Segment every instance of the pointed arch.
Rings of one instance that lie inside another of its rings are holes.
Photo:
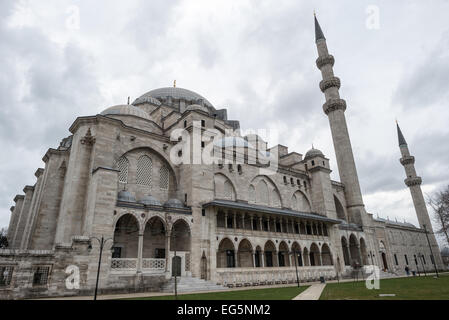
[[[256,194],[260,193],[259,192],[258,188],[260,181],[262,181],[263,180],[266,184],[268,188],[268,193],[267,191],[268,196],[265,201],[260,204],[265,204],[270,206],[279,207],[283,207],[284,203],[284,199],[283,199],[280,191],[276,184],[269,176],[265,175],[258,175],[251,180],[250,185],[251,185],[255,186]],[[258,200],[256,195],[256,202]],[[278,202],[278,198],[279,200],[279,205]]]
[[[169,170],[166,165],[162,165],[162,166],[159,171],[159,186],[161,190],[168,190],[169,188]]]
[[[281,207],[281,200],[280,196],[278,192],[274,187],[271,191],[271,206],[274,207]]]
[[[337,218],[342,219],[346,221],[347,221],[347,219],[345,211],[343,205],[342,205],[340,200],[334,194],[334,202],[336,210],[337,216]]]
[[[214,192],[215,198],[222,199],[232,200],[236,200],[236,189],[232,181],[225,175],[221,173],[218,173],[214,175]]]
[[[298,190],[293,194],[292,199],[292,209],[295,210],[302,212],[312,212],[310,202],[306,195],[302,192]]]

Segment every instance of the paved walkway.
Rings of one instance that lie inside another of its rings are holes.
[[[291,300],[319,300],[320,297],[326,285],[327,284],[318,283],[320,284],[314,284],[312,285],[300,294]]]

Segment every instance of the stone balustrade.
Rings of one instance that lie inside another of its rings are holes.
[[[139,261],[137,258],[112,258],[111,261],[111,271],[114,273],[133,273],[137,272]],[[142,261],[142,272],[147,273],[164,273],[166,269],[166,259],[144,258]]]
[[[295,267],[267,267],[265,268],[217,268],[217,284],[233,287],[267,285],[282,284],[295,283],[297,280]],[[314,266],[312,267],[297,267],[299,282],[318,281],[322,276],[326,279],[334,279],[337,275],[334,266]]]

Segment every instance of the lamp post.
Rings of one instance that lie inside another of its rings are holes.
[[[94,296],[94,300],[97,300],[97,296],[99,279],[100,269],[101,265],[102,255],[103,249],[105,244],[110,240],[113,242],[113,238],[104,239],[103,235],[101,238],[101,239],[94,237],[92,237],[88,240],[91,241],[92,239],[96,239],[99,242],[100,246],[100,250],[99,257],[97,273],[95,291]],[[90,251],[92,248],[91,242],[90,244],[89,242],[88,250]]]
[[[373,256],[374,256],[371,250],[369,254],[369,255],[371,259],[372,263],[373,267],[374,265]]]
[[[426,236],[430,251],[432,259],[431,259],[435,269],[436,276],[439,277],[438,271],[436,265],[436,260],[433,254],[429,238],[428,237],[428,232],[425,224],[423,224],[423,225],[425,232]]]

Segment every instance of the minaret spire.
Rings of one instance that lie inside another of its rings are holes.
[[[349,222],[355,223],[359,225],[368,225],[367,215],[364,206],[351,144],[347,125],[345,117],[346,104],[345,100],[341,99],[339,93],[340,83],[340,79],[334,75],[333,68],[335,61],[334,57],[329,54],[325,38],[315,15],[315,26],[316,44],[318,52],[318,57],[316,64],[322,75],[323,80],[320,83],[320,88],[325,96],[326,102],[322,107],[329,120],[341,182],[345,185],[345,195]]]
[[[316,41],[322,40],[326,40],[326,38],[325,38],[319,23],[316,17],[316,15],[314,11],[315,28],[315,35]]]
[[[404,137],[397,121],[396,122],[397,126],[398,140],[400,148],[402,146],[407,146],[407,145],[406,141]]]

